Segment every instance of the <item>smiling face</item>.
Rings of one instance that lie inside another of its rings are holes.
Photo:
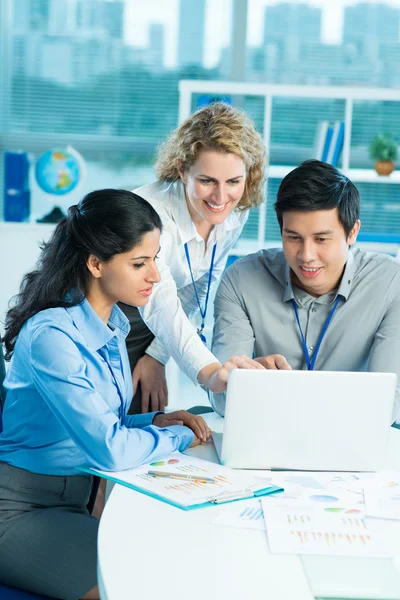
[[[349,246],[355,243],[360,226],[358,219],[347,238],[338,216],[338,211],[336,207],[330,210],[310,211],[303,212],[291,211],[283,212],[282,240],[285,257],[292,271],[292,283],[315,297],[328,293],[337,287],[342,276],[348,255]]]
[[[103,262],[93,255],[88,258],[87,266],[93,277],[92,283],[86,297],[96,311],[102,316],[104,312],[107,313],[106,307],[111,309],[115,303],[120,302],[133,306],[145,306],[148,302],[155,283],[161,280],[156,264],[156,260],[160,247],[160,229],[154,229],[143,237],[142,242],[129,251],[124,253],[114,255],[109,261]]]
[[[203,150],[199,152],[194,163],[186,170],[179,168],[179,174],[184,184],[188,209],[194,223],[206,222],[212,226],[222,223],[238,204],[242,197],[245,190],[246,168],[242,159],[235,154]]]

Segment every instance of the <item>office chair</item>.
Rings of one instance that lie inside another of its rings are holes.
[[[40,595],[0,584],[0,599],[3,600],[53,600],[46,596]]]
[[[5,397],[6,393],[3,384],[5,377],[6,374],[4,357],[2,344],[0,342],[0,416],[4,405]],[[1,432],[1,427],[0,430]]]
[[[187,412],[188,412],[195,415],[199,415],[213,412],[213,409],[210,407],[199,405],[200,406],[195,406],[190,408]]]

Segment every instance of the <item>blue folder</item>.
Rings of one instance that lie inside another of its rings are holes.
[[[77,470],[107,479],[166,503],[186,511],[208,506],[219,505],[245,499],[258,498],[276,493],[283,492],[283,488],[274,485],[270,485],[254,490],[244,489],[239,491],[237,490],[233,493],[229,493],[217,494],[214,498],[210,497],[205,501],[200,503],[188,505],[182,504],[164,496],[159,493],[152,492],[145,488],[130,483],[116,476],[113,472],[107,473],[101,472],[88,466],[77,467]]]
[[[326,134],[325,141],[321,158],[321,161],[326,162],[328,157],[330,146],[332,140],[333,132],[333,128],[334,127],[330,126],[327,129]]]

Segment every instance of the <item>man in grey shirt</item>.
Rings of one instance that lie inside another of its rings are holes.
[[[214,307],[215,322],[213,336],[212,352],[223,362],[236,353],[254,357],[266,368],[390,372],[400,375],[400,266],[390,256],[349,248],[355,243],[360,227],[359,215],[360,203],[358,190],[349,179],[331,165],[313,160],[303,163],[284,178],[279,188],[275,208],[281,230],[283,249],[262,250],[237,261],[225,271],[217,292]],[[223,415],[225,406],[225,394],[211,394],[210,400],[214,410]],[[400,421],[400,398],[398,386],[393,421]]]

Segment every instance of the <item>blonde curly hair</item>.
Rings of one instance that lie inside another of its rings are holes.
[[[215,102],[196,111],[171,133],[158,149],[155,171],[158,179],[171,182],[179,179],[179,164],[186,170],[194,163],[200,151],[204,150],[235,154],[242,159],[246,167],[246,177],[244,193],[238,205],[239,209],[244,210],[257,207],[263,202],[265,193],[266,163],[265,147],[261,135],[257,132],[253,123],[246,113],[223,102]]]

